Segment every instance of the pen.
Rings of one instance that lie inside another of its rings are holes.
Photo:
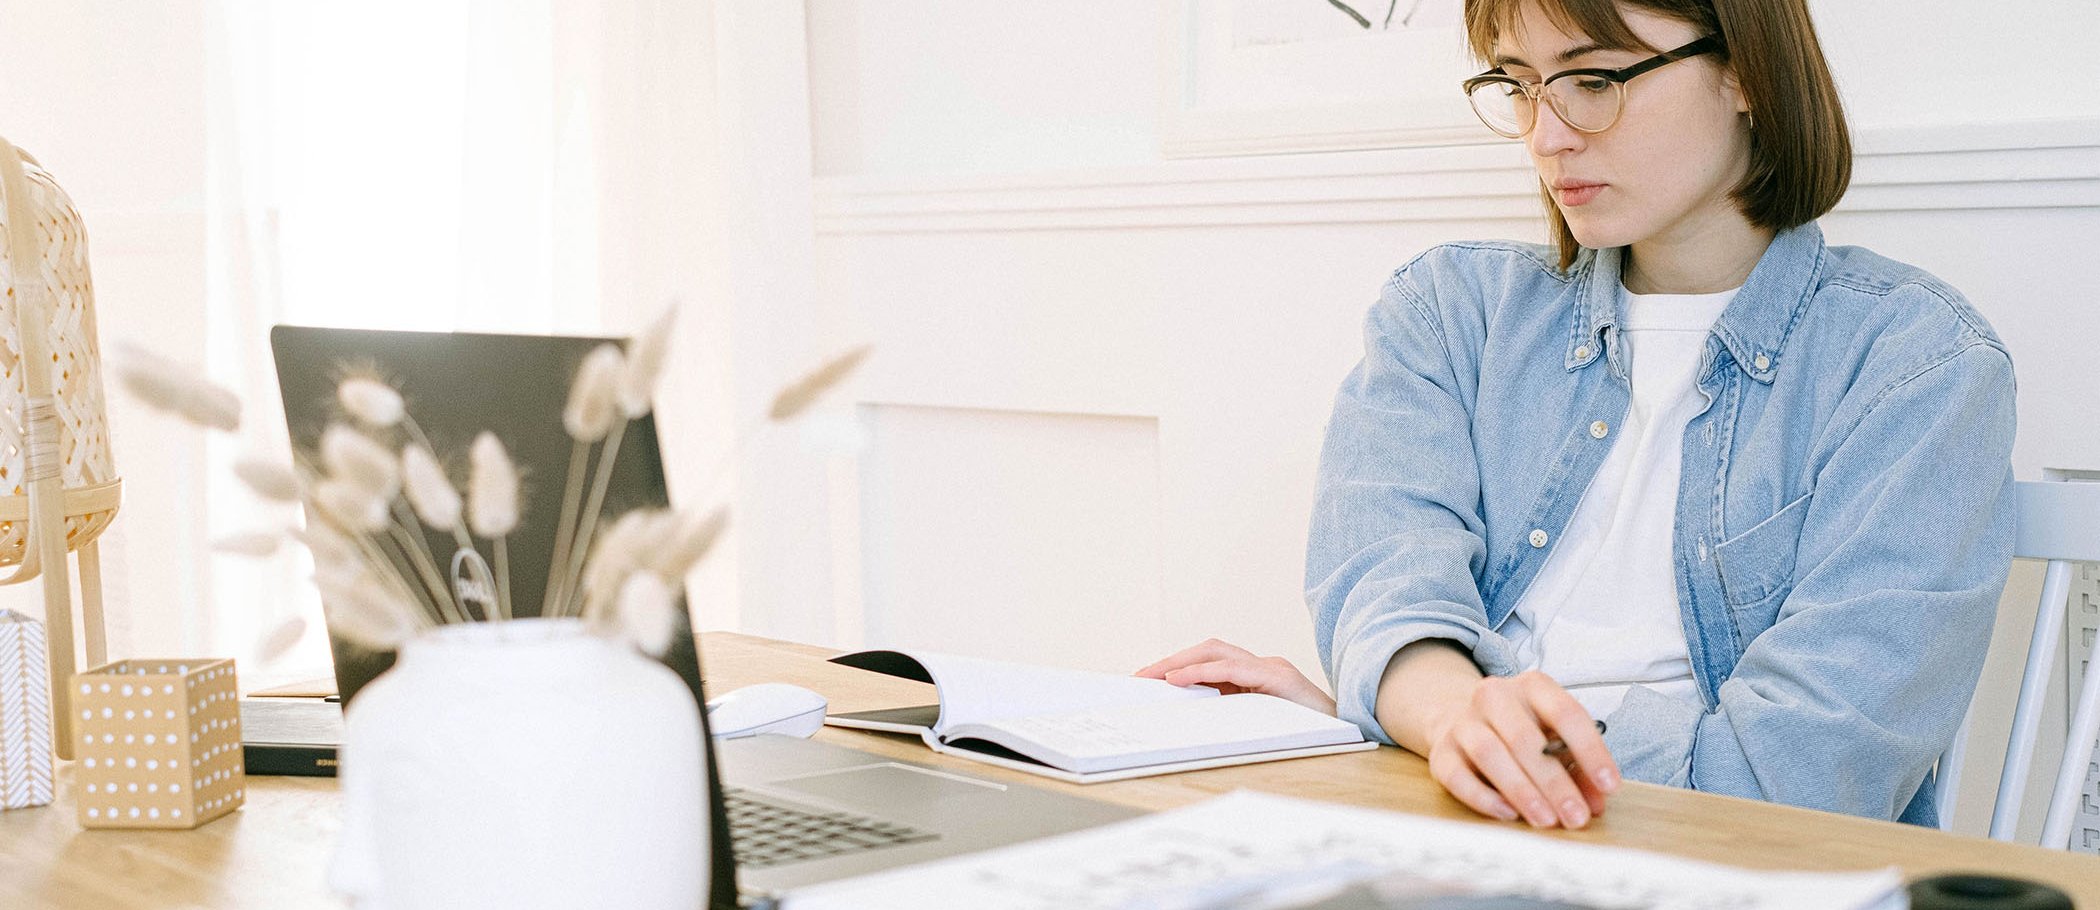
[[[1542,749],[1542,754],[1550,756],[1559,756],[1564,754],[1569,750],[1566,744],[1559,736],[1548,738]],[[1594,720],[1595,728],[1600,735],[1606,732],[1606,723],[1602,720]]]

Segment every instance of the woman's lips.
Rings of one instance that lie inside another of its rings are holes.
[[[1556,187],[1555,194],[1563,206],[1580,206],[1592,201],[1608,184],[1594,183],[1596,184],[1572,184]]]

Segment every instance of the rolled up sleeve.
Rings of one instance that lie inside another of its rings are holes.
[[[1471,444],[1471,371],[1455,366],[1434,307],[1403,269],[1388,283],[1366,322],[1364,358],[1342,383],[1324,441],[1308,544],[1306,595],[1323,664],[1335,691],[1339,716],[1358,725],[1369,738],[1391,743],[1374,714],[1379,682],[1394,653],[1412,642],[1433,638],[1449,639],[1468,650],[1485,673],[1512,673],[1515,659],[1509,643],[1490,629],[1476,578],[1487,555],[1479,509],[1480,479]]]

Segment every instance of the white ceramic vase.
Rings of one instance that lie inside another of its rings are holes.
[[[361,910],[614,907],[689,910],[703,906],[707,893],[707,819],[698,716],[689,688],[667,668],[624,645],[586,632],[579,620],[522,620],[442,626],[405,644],[394,667],[358,693],[348,713],[340,777],[345,823],[329,875],[331,885]]]

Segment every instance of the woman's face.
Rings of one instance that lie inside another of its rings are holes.
[[[1571,129],[1546,104],[1538,107],[1535,127],[1524,139],[1537,171],[1579,244],[1592,249],[1614,248],[1649,240],[1693,236],[1718,219],[1743,219],[1728,195],[1748,170],[1749,135],[1740,112],[1747,109],[1730,75],[1709,55],[1682,60],[1644,73],[1626,84],[1624,106],[1618,122],[1601,133],[1587,134]],[[1515,28],[1502,35],[1495,45],[1495,61],[1509,74],[1526,81],[1542,80],[1566,69],[1589,67],[1623,68],[1653,55],[1645,50],[1597,49],[1589,36],[1565,33],[1537,4],[1528,4]],[[1669,50],[1703,37],[1691,24],[1621,4],[1620,10],[1630,30],[1654,47]]]

